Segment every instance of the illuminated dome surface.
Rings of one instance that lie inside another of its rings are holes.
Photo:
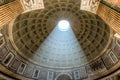
[[[25,58],[25,59],[41,66],[51,67],[56,68],[69,68],[79,66],[87,63],[93,60],[101,55],[104,51],[108,44],[109,39],[110,35],[110,30],[106,23],[101,20],[98,16],[92,13],[85,11],[80,11],[79,8],[79,4],[77,4],[69,2],[55,2],[55,4],[45,2],[45,9],[43,10],[36,10],[27,12],[20,15],[16,18],[12,26],[10,26],[11,30],[12,37],[13,39],[11,41],[18,54]]]

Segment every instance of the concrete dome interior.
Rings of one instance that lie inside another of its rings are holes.
[[[49,67],[49,66],[56,67],[73,67],[81,65],[86,63],[92,60],[102,54],[104,50],[108,44],[110,36],[110,29],[106,23],[96,15],[92,13],[85,11],[80,11],[79,8],[76,7],[76,13],[71,12],[74,10],[73,8],[65,7],[67,5],[64,2],[64,6],[58,8],[62,10],[56,10],[58,9],[55,7],[50,9],[40,10],[31,11],[26,13],[24,13],[18,16],[15,20],[12,27],[13,41],[14,44],[15,42],[16,48],[19,52],[19,53],[28,58],[36,62],[40,65],[45,65]],[[72,31],[60,32],[60,35],[57,30],[55,33],[55,29],[60,19],[64,19],[70,21],[71,30],[73,30],[73,33]],[[61,37],[65,35],[66,35],[63,40]],[[40,48],[41,44],[43,46],[45,46]],[[38,49],[42,51],[37,52]],[[61,4],[59,3],[60,6],[62,5],[63,3]],[[52,56],[47,56],[49,55],[54,55]],[[64,10],[63,11],[62,8],[64,8]],[[51,15],[48,14],[51,13]],[[52,11],[55,10],[54,12]],[[69,12],[68,10],[69,8]]]
[[[11,80],[51,80],[106,80],[110,79],[115,80],[119,80],[120,76],[120,30],[119,26],[120,20],[120,2],[118,1],[117,3],[112,0],[11,0],[8,2],[5,0],[4,4],[0,2],[0,79]]]

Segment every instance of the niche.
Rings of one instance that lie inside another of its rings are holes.
[[[109,56],[114,64],[115,63],[118,61],[118,60],[115,54],[111,51],[109,54]]]
[[[33,78],[37,78],[38,79],[40,71],[41,70],[34,70],[33,77]]]
[[[54,72],[48,72],[47,79],[48,80],[53,80],[54,74]]]
[[[72,80],[72,77],[68,74],[62,74],[58,76],[57,77],[55,80]]]
[[[80,79],[80,75],[79,70],[75,71],[74,72],[74,78],[76,79]]]
[[[116,40],[117,45],[120,47],[120,40]]]
[[[5,58],[3,61],[3,64],[6,66],[8,66],[14,57],[14,55],[10,52]]]
[[[21,74],[23,74],[24,71],[26,67],[26,64],[25,63],[21,63],[19,67],[17,72]]]
[[[2,47],[5,42],[4,39],[3,35],[0,33],[0,47]]]

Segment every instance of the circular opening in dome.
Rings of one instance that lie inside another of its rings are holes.
[[[67,31],[68,30],[70,26],[69,21],[65,20],[62,20],[58,22],[58,27],[60,31]]]

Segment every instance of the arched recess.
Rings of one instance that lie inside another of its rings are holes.
[[[66,73],[62,73],[58,75],[55,79],[56,80],[72,80],[72,76],[70,74]]]

